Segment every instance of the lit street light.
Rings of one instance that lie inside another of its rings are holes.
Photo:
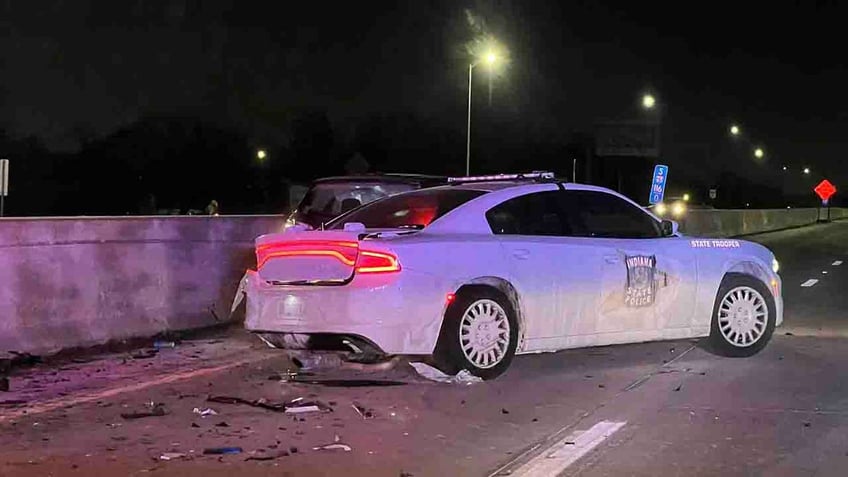
[[[470,140],[471,116],[472,94],[472,75],[474,67],[480,62],[478,61],[469,64],[468,75],[468,102],[467,125],[467,139],[466,162],[466,176],[470,176]],[[498,56],[494,51],[489,51],[483,59],[490,68],[496,64],[498,60]]]
[[[804,174],[809,175],[810,173],[810,169],[808,168],[804,168],[803,171]]]
[[[788,170],[787,169],[787,166],[783,166],[782,169],[784,171]]]
[[[653,95],[649,94],[645,94],[642,98],[642,107],[649,110],[654,108],[656,104],[656,99]]]
[[[257,149],[256,157],[261,160],[264,160],[267,156],[267,152],[263,149],[259,149],[258,151]]]
[[[759,159],[763,158],[764,156],[764,149],[757,147],[754,152],[754,156]]]
[[[730,131],[731,135],[736,136],[738,136],[740,133],[740,128],[736,125],[734,124],[730,126]]]
[[[685,201],[689,201],[690,199],[690,195],[687,193],[686,192],[683,196],[683,200]]]

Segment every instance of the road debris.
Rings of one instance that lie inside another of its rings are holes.
[[[155,341],[153,345],[154,349],[158,350],[167,349],[169,348],[172,349],[176,347],[176,343],[173,341]]]
[[[10,389],[10,382],[8,378],[9,377],[0,377],[0,392],[8,392]]]
[[[320,401],[303,401],[303,398],[298,398],[288,402],[270,402],[263,398],[255,400],[249,400],[237,397],[223,396],[208,396],[207,401],[212,402],[230,404],[241,404],[273,411],[276,412],[283,412],[289,414],[296,414],[308,412],[332,412],[332,408]]]
[[[186,454],[182,453],[173,452],[169,452],[167,453],[163,453],[160,457],[159,459],[163,461],[168,461],[173,460],[182,459],[186,457]]]
[[[240,447],[219,447],[215,448],[208,448],[204,449],[203,454],[206,455],[217,455],[238,454],[243,452],[243,449]]]
[[[305,380],[293,379],[292,382],[333,387],[365,387],[396,386],[406,385],[407,383],[402,381],[367,379],[337,379],[315,380]]]
[[[281,457],[285,457],[291,454],[287,451],[283,450],[269,453],[267,453],[262,450],[261,451],[257,451],[252,455],[246,458],[245,461],[268,461],[277,459]]]
[[[472,374],[466,370],[462,370],[454,376],[450,376],[435,368],[424,363],[418,362],[412,362],[410,364],[418,374],[427,379],[434,381],[445,383],[464,383],[469,385],[474,383],[478,383],[483,381],[482,379]]]
[[[207,408],[201,409],[196,407],[193,409],[193,413],[199,415],[203,417],[218,415],[218,412],[213,409],[209,408]]]
[[[373,410],[367,409],[359,404],[355,402],[352,404],[352,408],[364,419],[370,419],[374,417]]]
[[[288,407],[284,410],[286,414],[297,414],[313,412],[322,412],[322,409],[318,404],[305,403],[302,405]]]
[[[340,437],[337,435],[334,436],[334,443],[321,446],[312,447],[314,451],[322,450],[344,450],[345,452],[349,452],[352,450],[351,446],[340,442]]]
[[[223,396],[209,396],[206,401],[211,402],[229,404],[241,404],[265,409],[277,412],[284,412],[286,408],[286,403],[278,403],[268,402],[266,399],[262,398],[255,400],[249,400],[237,397]]]
[[[122,413],[121,417],[125,419],[137,419],[149,417],[161,417],[169,413],[165,407],[164,403],[155,403],[151,402],[147,404],[147,410],[143,411],[128,413]]]

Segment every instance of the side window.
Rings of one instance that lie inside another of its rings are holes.
[[[565,236],[570,235],[570,229],[564,218],[557,197],[560,191],[545,191],[528,194],[510,199],[490,209],[486,214],[487,220],[494,234],[503,235]]]
[[[658,238],[663,237],[659,223],[646,212],[621,198],[608,193],[591,191],[566,191],[563,195],[564,202],[563,207],[567,212],[574,226],[575,236],[580,236],[612,238]]]

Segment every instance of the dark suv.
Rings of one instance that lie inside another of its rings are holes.
[[[422,188],[446,184],[446,177],[414,174],[382,173],[380,174],[370,174],[321,178],[313,181],[303,199],[287,218],[286,226],[305,225],[311,228],[320,228],[323,224],[340,215],[359,206],[390,195]]]

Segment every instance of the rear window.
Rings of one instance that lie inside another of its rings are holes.
[[[486,193],[482,191],[463,189],[443,189],[424,189],[379,200],[343,216],[330,223],[328,229],[342,229],[345,223],[358,222],[364,224],[366,228],[406,228],[417,229],[424,228],[438,218],[468,201]]]
[[[412,184],[396,183],[345,182],[335,183],[317,184],[309,190],[298,207],[299,212],[304,214],[332,218],[359,206],[385,197],[407,191],[416,190],[416,186]]]

